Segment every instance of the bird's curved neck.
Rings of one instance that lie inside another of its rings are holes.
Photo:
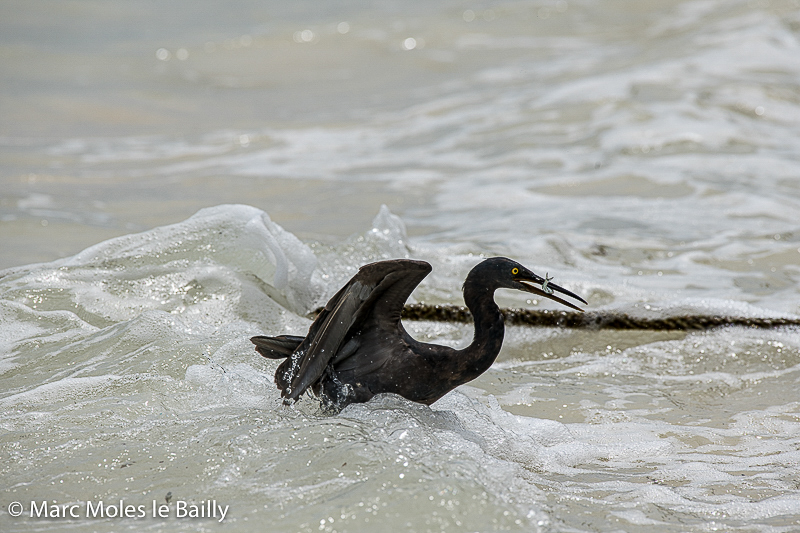
[[[460,357],[468,362],[470,373],[474,372],[476,377],[487,370],[493,363],[500,351],[504,335],[504,323],[502,314],[494,299],[494,288],[472,282],[468,279],[464,286],[464,298],[467,306],[474,318],[475,331],[472,343],[460,352]]]

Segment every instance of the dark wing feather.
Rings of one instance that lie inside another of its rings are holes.
[[[357,281],[350,283],[348,289],[339,298],[335,306],[322,323],[306,349],[297,374],[293,378],[291,384],[291,391],[287,397],[296,400],[307,388],[321,377],[330,360],[334,358],[345,336],[352,325],[358,307],[363,303],[362,292],[368,292],[362,284]]]
[[[366,265],[331,299],[312,325],[302,345],[298,347],[297,353],[303,353],[297,372],[291,380],[291,390],[287,393],[284,389],[284,395],[290,399],[297,399],[310,386],[320,379],[329,363],[334,360],[346,359],[349,355],[347,341],[364,333],[366,328],[395,329],[399,323],[401,311],[406,300],[417,285],[432,269],[427,262],[407,260],[391,260]],[[340,348],[345,348],[344,353],[340,353]],[[361,346],[361,350],[369,348]]]
[[[256,347],[256,351],[261,355],[267,358],[276,359],[283,359],[289,357],[303,341],[304,337],[284,335],[274,337],[264,336],[255,336],[250,339]]]

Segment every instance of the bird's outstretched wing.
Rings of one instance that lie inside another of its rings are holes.
[[[330,300],[311,326],[308,335],[287,361],[283,363],[276,373],[276,382],[283,391],[282,395],[287,399],[296,400],[312,385],[322,377],[329,363],[342,361],[355,351],[358,336],[362,334],[364,328],[377,328],[391,331],[399,326],[401,313],[405,302],[419,282],[432,270],[428,262],[409,260],[389,260],[366,265]]]

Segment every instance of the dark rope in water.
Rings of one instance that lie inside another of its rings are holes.
[[[790,326],[800,326],[800,318],[770,318],[709,315],[690,315],[656,318],[636,317],[624,313],[594,312],[583,313],[552,310],[537,310],[502,308],[502,312],[508,325],[519,325],[543,327],[632,330],[690,331],[705,330],[727,326],[735,326],[759,329],[771,329]],[[418,304],[408,304],[404,307],[402,318],[410,320],[423,320],[447,322],[472,323],[472,317],[467,307],[451,305],[432,305],[422,303]]]

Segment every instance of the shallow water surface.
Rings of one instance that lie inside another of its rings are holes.
[[[247,338],[255,334],[306,333],[309,311],[324,303],[363,263],[396,256],[427,260],[434,270],[411,297],[418,302],[460,304],[462,279],[483,256],[508,255],[589,300],[588,310],[659,317],[692,314],[798,317],[800,266],[800,92],[800,6],[796,0],[745,1],[587,2],[351,2],[334,8],[313,3],[235,3],[9,2],[0,7],[0,269],[0,476],[0,529],[11,531],[229,530],[234,531],[693,531],[791,532],[800,529],[800,336],[796,329],[725,328],[703,332],[623,331],[508,327],[502,353],[490,371],[427,408],[388,394],[325,417],[311,398],[283,407],[272,381],[277,363],[257,356]],[[405,326],[418,339],[461,347],[472,339],[470,325],[410,321]],[[86,503],[120,504],[146,507],[146,517],[86,518]],[[31,501],[78,506],[80,518],[31,518]],[[177,517],[178,503],[228,505],[226,517]],[[496,299],[503,306],[555,309],[556,304],[501,290]],[[152,502],[168,505],[169,518],[152,518]],[[23,517],[8,515],[11,502],[23,503]]]

